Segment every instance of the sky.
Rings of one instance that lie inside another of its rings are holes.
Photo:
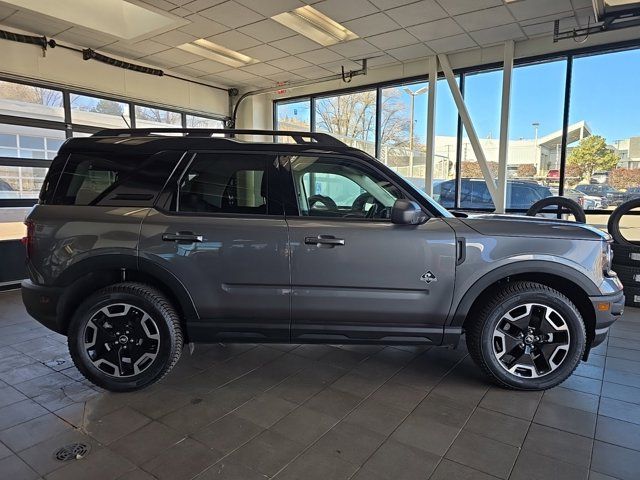
[[[594,134],[601,135],[611,144],[618,140],[640,135],[640,49],[620,52],[574,58],[571,90],[569,124],[585,120]],[[566,61],[555,61],[515,68],[513,75],[509,138],[513,140],[522,138],[533,139],[535,130],[533,123],[538,123],[539,138],[562,129],[563,104],[565,85]],[[466,76],[465,100],[479,138],[499,138],[502,74],[499,70]],[[455,105],[445,80],[439,80],[437,94],[436,135],[455,136],[457,126]],[[417,135],[423,143],[426,133],[426,107],[428,94],[416,96],[414,126]],[[285,109],[291,117],[296,109],[297,118],[309,120],[309,109],[308,104],[288,105]],[[406,105],[406,111],[409,116],[410,95],[402,93],[402,100]],[[408,85],[413,92],[425,84]]]

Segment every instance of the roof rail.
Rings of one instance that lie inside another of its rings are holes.
[[[112,137],[116,136],[131,137],[149,136],[158,135],[169,133],[181,133],[186,136],[203,137],[210,137],[216,134],[225,134],[231,137],[241,134],[271,136],[275,137],[280,136],[285,136],[290,137],[298,144],[319,144],[327,146],[334,146],[345,147],[347,145],[331,135],[327,133],[294,131],[241,129],[217,129],[195,128],[178,128],[144,128],[122,129],[104,129],[96,132],[91,136],[98,137]]]

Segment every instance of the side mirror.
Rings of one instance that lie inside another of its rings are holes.
[[[392,207],[391,216],[391,220],[393,224],[416,225],[423,223],[428,219],[418,203],[404,199],[397,199]]]

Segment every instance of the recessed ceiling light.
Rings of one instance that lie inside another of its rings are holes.
[[[40,0],[1,0],[5,2],[19,8],[31,11],[104,33],[126,40],[133,40],[152,33],[159,33],[187,24],[186,20],[171,14],[154,9],[148,8],[123,0],[71,0],[44,1]]]
[[[330,46],[342,42],[359,38],[356,34],[310,6],[304,6],[289,12],[281,13],[270,18],[285,26],[324,46]]]
[[[236,68],[256,63],[258,60],[209,41],[205,39],[198,39],[191,43],[187,43],[179,46],[177,48]]]

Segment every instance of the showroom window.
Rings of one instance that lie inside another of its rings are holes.
[[[224,128],[224,122],[221,120],[198,116],[186,114],[186,128],[213,128],[220,129]]]
[[[107,128],[127,128],[131,126],[131,121],[129,113],[129,105],[124,102],[120,102],[112,100],[75,94],[70,94],[70,100],[72,120],[73,124],[86,125]]]
[[[63,93],[60,91],[46,88],[5,81],[0,81],[0,115],[8,115],[42,120],[63,121],[65,117],[63,103]]]
[[[137,105],[135,106],[136,128],[160,128],[165,127],[169,128],[182,126],[182,115],[178,112],[143,106]]]
[[[331,134],[348,145],[362,150],[375,156],[376,134],[376,90],[367,90],[365,91],[335,96],[318,98],[315,103],[315,124],[317,132],[325,132]]]
[[[275,111],[276,129],[288,131],[311,131],[311,105],[309,99],[299,100],[300,101],[277,103]],[[282,141],[293,141],[288,137],[282,137]]]

